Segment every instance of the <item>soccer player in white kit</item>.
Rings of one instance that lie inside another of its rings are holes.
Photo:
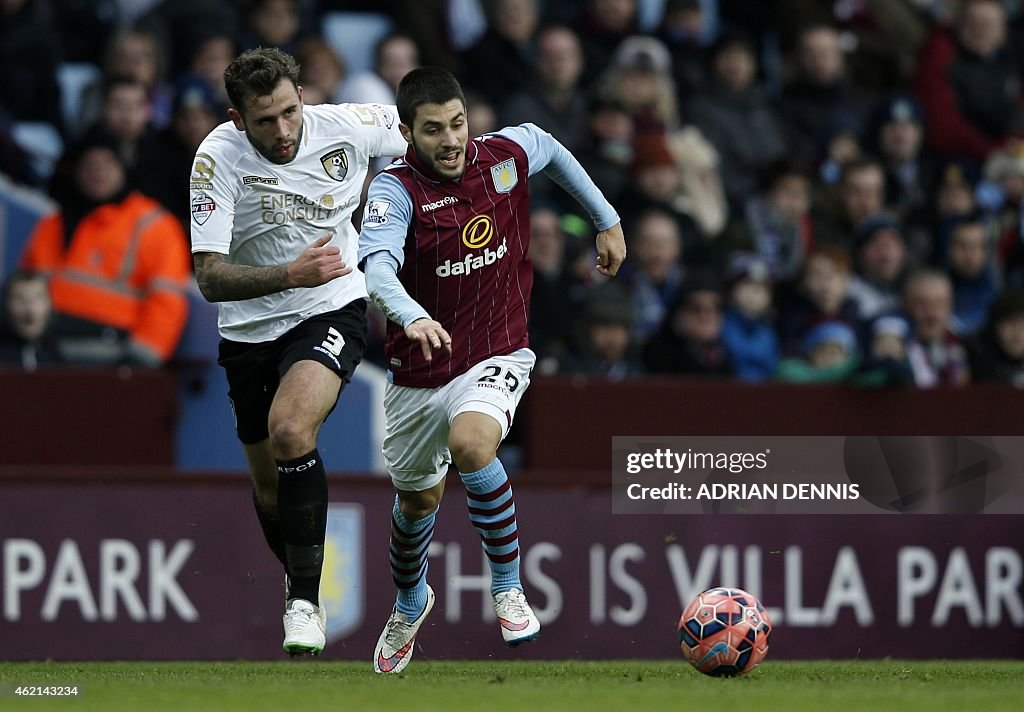
[[[325,645],[326,620],[319,599],[328,500],[325,467],[316,446],[318,432],[360,360],[365,347],[367,293],[362,273],[355,269],[357,235],[349,220],[359,201],[371,157],[401,155],[406,148],[394,106],[347,104],[304,107],[296,60],[276,48],[261,48],[240,54],[225,71],[230,121],[216,127],[198,148],[190,180],[192,249],[197,280],[204,297],[219,305],[220,364],[225,367],[238,436],[244,446],[254,485],[253,501],[268,544],[286,570],[285,651],[291,654],[318,654]]]

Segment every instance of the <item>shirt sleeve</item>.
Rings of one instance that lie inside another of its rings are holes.
[[[385,252],[376,252],[368,256],[365,262],[364,271],[368,292],[371,299],[391,321],[404,328],[418,319],[430,317],[424,308],[409,295],[401,283],[397,275],[398,264],[390,254]]]
[[[527,156],[530,177],[542,170],[571,195],[588,211],[597,230],[609,229],[620,221],[618,214],[573,155],[549,133],[529,122],[521,125],[500,130],[496,134],[513,141],[523,148]]]
[[[364,265],[367,257],[376,252],[386,252],[394,258],[399,268],[404,264],[404,248],[413,213],[413,205],[408,192],[399,180],[383,171],[373,179],[369,188],[358,241],[358,262],[361,269]]]
[[[359,125],[368,131],[369,135],[368,150],[369,155],[373,157],[391,157],[405,155],[408,145],[399,128],[399,120],[396,107],[392,105],[374,104],[346,104],[340,105],[341,109],[351,111],[357,118]]]
[[[194,159],[189,185],[190,195],[190,224],[192,252],[208,252],[228,254],[230,250],[236,201],[237,181],[232,180],[231,167],[219,149],[216,137],[211,136],[201,144]]]

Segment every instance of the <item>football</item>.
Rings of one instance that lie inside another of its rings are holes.
[[[684,610],[678,624],[678,640],[683,657],[701,672],[713,676],[735,676],[747,673],[756,668],[767,655],[772,629],[772,624],[761,602],[743,589],[718,587],[709,589],[697,595]]]

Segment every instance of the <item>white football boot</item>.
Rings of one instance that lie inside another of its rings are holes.
[[[410,622],[405,614],[400,613],[395,608],[388,620],[386,625],[379,638],[375,650],[373,664],[376,673],[401,673],[412,659],[417,632],[434,605],[435,596],[431,587],[427,584],[427,600],[423,611],[416,620]]]
[[[322,606],[315,606],[307,600],[295,598],[287,602],[283,620],[285,635],[283,645],[284,651],[292,656],[305,655],[318,655],[325,646],[326,614]]]
[[[494,609],[501,627],[502,637],[507,645],[514,647],[524,642],[534,640],[540,636],[540,623],[527,602],[524,593],[519,589],[514,588],[494,595]]]

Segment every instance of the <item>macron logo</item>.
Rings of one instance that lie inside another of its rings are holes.
[[[442,277],[468,275],[473,271],[493,264],[507,254],[507,239],[503,238],[502,244],[495,251],[485,247],[483,254],[469,254],[462,260],[453,263],[450,258],[436,268],[435,272],[438,277]]]
[[[422,212],[430,212],[444,206],[452,205],[458,202],[456,198],[451,196],[446,196],[438,200],[430,203],[424,204],[420,206]]]

